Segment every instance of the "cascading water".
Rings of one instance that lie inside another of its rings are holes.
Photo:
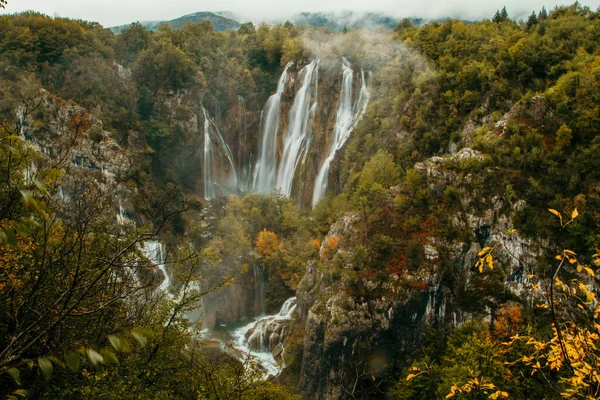
[[[310,64],[306,65],[299,73],[299,78],[303,80],[301,87],[296,94],[292,107],[289,114],[289,125],[283,139],[283,153],[277,171],[276,188],[281,190],[283,194],[289,196],[291,195],[295,172],[303,153],[307,152],[311,139],[311,127],[317,108],[316,101],[318,82],[318,70],[319,60],[313,60]]]
[[[19,134],[22,139],[25,139],[25,111],[24,107],[20,106],[17,110],[17,112],[19,120]]]
[[[204,198],[208,200],[212,199],[218,196],[222,196],[238,192],[238,180],[231,150],[221,135],[216,125],[212,122],[206,109],[202,107],[204,115],[204,158],[203,163],[204,185]],[[215,140],[210,137],[213,136]]]
[[[264,315],[264,308],[265,286],[264,271],[262,266],[254,266],[254,297],[255,307],[254,305],[256,315]]]
[[[343,76],[340,96],[337,111],[334,137],[329,154],[323,163],[315,180],[312,202],[313,207],[324,197],[328,183],[328,177],[330,166],[336,154],[344,145],[355,127],[364,115],[370,96],[367,85],[364,71],[361,71],[362,84],[356,101],[352,105],[353,77],[354,73],[349,62],[344,57],[342,60]]]
[[[248,165],[245,161],[246,156],[243,144],[247,139],[246,99],[238,95],[238,107],[239,117],[237,139],[236,165],[239,166],[238,175],[238,180],[239,189],[243,192],[247,192],[251,190],[252,186],[252,174],[251,153],[249,156],[250,162]]]
[[[290,61],[286,66],[278,82],[276,93],[269,98],[261,115],[260,133],[258,160],[255,167],[253,185],[255,191],[265,194],[270,192],[275,188],[277,171],[278,153],[277,155],[278,141],[278,134],[280,122],[281,106],[281,98],[284,91],[288,78],[288,70],[292,64]]]
[[[145,256],[152,262],[159,267],[164,276],[164,279],[158,289],[161,292],[168,293],[171,283],[171,279],[166,268],[166,254],[165,245],[159,241],[153,240],[143,242],[141,248]]]
[[[235,330],[231,333],[234,347],[246,355],[250,355],[267,371],[267,375],[274,375],[278,373],[281,368],[275,359],[274,355],[277,348],[279,348],[278,356],[280,357],[283,352],[283,339],[288,335],[290,327],[290,320],[294,317],[296,308],[296,297],[292,297],[283,304],[278,314],[263,317],[259,319]]]

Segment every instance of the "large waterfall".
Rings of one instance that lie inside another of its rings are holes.
[[[247,155],[243,144],[247,139],[247,114],[246,99],[238,95],[238,110],[239,116],[237,138],[237,143],[236,164],[238,167],[238,186],[241,192],[246,192],[251,191],[253,183],[252,172],[252,154]],[[248,159],[248,163],[245,162],[246,158]]]
[[[312,202],[313,207],[324,197],[328,183],[328,177],[330,166],[338,150],[343,147],[356,125],[364,115],[369,99],[370,95],[368,90],[364,71],[361,70],[361,74],[362,84],[358,95],[354,104],[352,103],[353,81],[353,77],[354,73],[349,62],[344,57],[342,61],[343,75],[341,91],[337,109],[334,138],[328,155],[321,167],[315,181]]]
[[[299,162],[303,155],[306,156],[312,139],[312,134],[311,130],[317,108],[318,69],[319,61],[314,59],[310,64],[306,65],[299,73],[299,77],[302,81],[301,87],[296,94],[289,115],[289,125],[283,138],[283,153],[277,170],[276,187],[282,191],[287,197],[291,195],[295,172]]]
[[[261,119],[259,149],[258,159],[254,173],[254,190],[260,193],[269,193],[275,188],[278,157],[277,151],[278,145],[278,133],[280,124],[281,104],[281,99],[288,77],[288,70],[292,63],[288,63],[283,72],[278,82],[276,93],[269,98],[265,106]]]
[[[204,156],[203,163],[204,185],[204,198],[208,200],[220,196],[238,192],[238,180],[231,150],[221,135],[216,125],[212,122],[206,109],[202,107],[204,118]]]

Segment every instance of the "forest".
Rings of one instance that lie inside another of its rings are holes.
[[[237,30],[216,31],[208,21],[190,22],[177,29],[165,23],[152,32],[136,22],[116,34],[97,23],[27,12],[0,16],[0,397],[8,399],[479,399],[600,399],[600,286],[596,275],[600,257],[600,13],[578,3],[535,11],[525,20],[510,20],[506,7],[482,21],[445,20],[421,23],[405,18],[392,30],[329,29],[304,25],[243,23]]]

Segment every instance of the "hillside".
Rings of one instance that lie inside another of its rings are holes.
[[[169,25],[174,29],[179,29],[187,23],[190,22],[198,22],[207,21],[211,23],[215,31],[235,30],[239,28],[241,24],[239,22],[227,17],[210,12],[198,12],[190,14],[168,21],[151,21],[141,22],[139,23],[147,29],[152,31],[157,29],[160,25],[165,24]],[[120,33],[130,25],[122,25],[109,28],[115,33]]]

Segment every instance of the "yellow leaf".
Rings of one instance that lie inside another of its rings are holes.
[[[416,375],[417,374],[409,374],[406,379],[406,381],[409,381],[413,379]]]
[[[583,268],[585,269],[587,273],[593,277],[595,276],[595,274],[593,270],[591,268],[587,267],[584,266]]]
[[[483,256],[486,253],[492,248],[489,247],[484,247],[478,254],[479,257]]]
[[[572,220],[576,218],[578,215],[579,217],[579,214],[577,208],[575,208],[572,213],[572,217],[571,215]]]
[[[492,269],[494,268],[493,263],[492,257],[491,254],[488,254],[485,259],[486,262],[489,268]]]
[[[563,256],[562,255],[558,255],[554,257],[558,260],[563,260]]]
[[[549,207],[548,211],[555,215],[559,217],[559,218],[562,226],[562,217],[561,213],[554,209],[550,209]]]

